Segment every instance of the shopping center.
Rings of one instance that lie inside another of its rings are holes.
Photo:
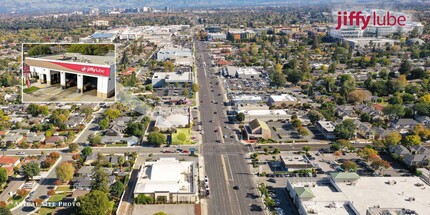
[[[115,60],[114,56],[106,56],[84,55],[76,53],[65,53],[63,54],[52,55],[37,57],[26,57],[24,63],[29,66],[29,78],[37,79],[40,84],[45,84],[49,86],[57,86],[63,90],[76,88],[76,93],[83,94],[96,91],[95,95],[99,98],[107,99],[113,97],[115,94]]]

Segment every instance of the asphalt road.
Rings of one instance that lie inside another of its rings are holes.
[[[226,109],[223,105],[224,94],[220,88],[221,80],[215,76],[209,57],[207,48],[202,43],[197,41],[196,46],[197,65],[201,65],[197,70],[199,87],[199,106],[202,125],[204,132],[201,150],[205,163],[205,174],[209,177],[210,191],[210,198],[208,198],[208,214],[213,215],[262,214],[264,212],[255,212],[251,211],[251,205],[255,204],[263,208],[260,198],[249,198],[250,194],[259,195],[244,156],[248,148],[237,141],[229,137],[232,131],[227,123]],[[232,187],[236,185],[241,186],[237,191]],[[226,133],[229,138],[222,138]]]

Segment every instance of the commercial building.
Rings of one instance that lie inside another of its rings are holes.
[[[225,40],[227,37],[228,36],[224,33],[208,33],[207,35],[207,39],[208,41],[217,40]]]
[[[158,202],[173,203],[194,203],[197,198],[197,181],[198,169],[194,161],[180,161],[175,158],[171,157],[169,158],[161,158],[154,162],[147,162],[141,166],[134,191],[134,196],[136,197],[140,194],[151,196]]]
[[[345,38],[358,38],[363,36],[363,33],[364,31],[357,27],[347,27],[336,30],[335,27],[330,27],[329,30],[329,35],[334,38],[340,39]]]
[[[209,27],[205,27],[205,31],[209,33],[217,33],[221,32],[221,27],[219,26],[207,26]]]
[[[283,105],[284,104],[285,106],[294,105],[298,103],[298,101],[294,96],[287,94],[283,94],[279,95],[271,95],[268,99],[268,105],[271,106],[279,107]]]
[[[380,48],[388,46],[392,46],[396,43],[399,43],[399,40],[388,39],[380,38],[370,38],[367,37],[363,38],[346,38],[343,40],[349,43],[350,47],[358,48],[359,47],[363,48],[366,47],[373,47]]]
[[[157,88],[166,86],[166,84],[172,84],[177,83],[181,84],[188,83],[190,84],[193,83],[193,77],[192,72],[155,72],[152,78],[152,85]]]
[[[245,67],[247,68],[238,68],[236,72],[238,74],[236,75],[238,78],[245,79],[249,79],[258,78],[260,74],[261,73],[257,71],[253,68]]]
[[[233,96],[232,97],[231,102],[233,105],[246,104],[255,104],[263,101],[261,96],[247,95],[235,95]]]
[[[252,39],[254,38],[256,34],[255,31],[251,30],[239,29],[229,29],[227,34],[227,38],[230,40],[247,40]]]
[[[308,158],[307,156],[294,154],[291,152],[282,152],[280,156],[281,163],[283,164],[283,171],[287,171],[292,172],[298,170],[307,170],[313,168],[314,168],[314,166]]]
[[[174,60],[172,59],[183,58],[192,58],[192,53],[191,49],[187,48],[177,47],[166,47],[161,49],[160,49],[156,55],[156,56],[157,61]]]
[[[115,96],[115,60],[114,56],[106,56],[84,55],[76,53],[64,53],[66,54],[51,55],[36,57],[25,57],[25,64],[29,65],[30,72],[30,76],[38,79],[41,84],[54,85],[58,84],[62,89],[76,87],[78,93],[84,93],[95,90],[97,91],[96,96],[100,98],[109,98]]]
[[[245,126],[245,136],[248,140],[253,139],[267,139],[271,138],[271,131],[267,124],[263,121],[258,119],[255,119],[250,122],[249,121],[249,125]]]
[[[334,139],[336,138],[335,129],[335,125],[333,122],[329,121],[323,121],[321,120],[316,123],[316,128],[323,134],[325,138],[331,140],[329,139]]]
[[[428,190],[430,186],[417,177],[361,177],[354,173],[332,173],[331,177],[319,178],[290,178],[287,182],[287,190],[294,203],[298,209],[300,215],[309,214],[330,214],[339,215],[348,214],[353,215],[410,214],[427,214],[430,209],[430,200],[428,197]]]

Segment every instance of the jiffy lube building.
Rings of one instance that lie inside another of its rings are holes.
[[[109,98],[115,96],[115,60],[114,56],[106,56],[84,55],[76,53],[65,53],[63,54],[51,55],[36,57],[26,57],[25,62],[29,67],[31,77],[38,77],[39,83],[50,85],[57,85],[63,89],[76,86],[78,93],[83,93],[97,89],[97,97],[102,98]]]

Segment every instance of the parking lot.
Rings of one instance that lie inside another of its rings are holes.
[[[246,92],[255,91],[261,91],[270,89],[270,83],[268,79],[262,78],[245,79],[233,78],[226,78],[226,87],[231,91],[242,91]]]
[[[195,215],[195,205],[193,204],[175,204],[177,205],[171,204],[150,205],[140,205],[136,204],[133,206],[133,210],[132,214],[135,215],[150,214],[154,214],[158,212],[165,212],[166,214],[173,215]]]
[[[164,88],[155,88],[153,89],[153,93],[158,97],[168,97],[179,96],[183,96],[183,92],[185,88],[183,87],[166,87]],[[189,92],[192,92],[190,87],[188,88]]]
[[[267,124],[269,127],[271,131],[272,135],[272,139],[276,140],[277,141],[285,141],[297,139],[303,139],[310,140],[314,138],[313,134],[312,132],[308,130],[309,135],[304,136],[300,136],[296,130],[291,123],[284,123],[280,121],[268,121]]]

